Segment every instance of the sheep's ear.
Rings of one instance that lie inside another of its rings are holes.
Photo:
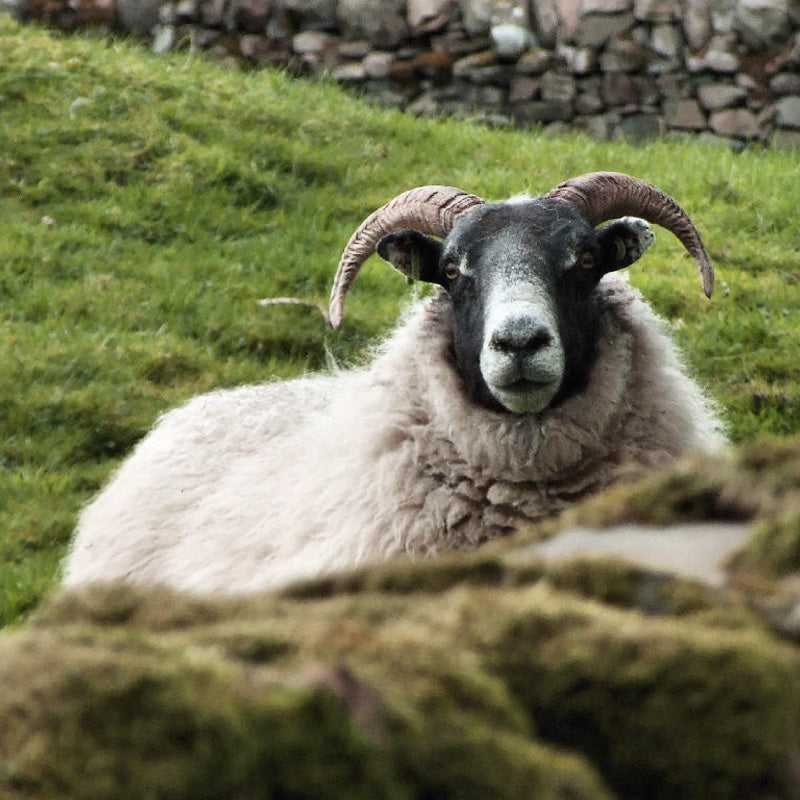
[[[436,283],[440,282],[438,266],[442,249],[442,243],[435,239],[414,230],[404,230],[384,236],[378,243],[376,249],[379,255],[391,264],[411,281],[416,280]]]
[[[615,271],[630,265],[639,259],[654,241],[655,237],[649,225],[645,220],[635,217],[624,217],[613,221],[603,226],[596,231],[597,240],[601,250],[604,273]]]

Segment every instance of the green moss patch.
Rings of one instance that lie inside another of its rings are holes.
[[[0,639],[0,735],[0,791],[38,797],[216,797],[631,798],[792,798],[793,765],[800,754],[800,652],[770,635],[754,617],[742,615],[735,626],[712,620],[712,599],[672,616],[658,616],[575,596],[576,577],[552,576],[531,584],[463,582],[451,574],[450,584],[398,592],[375,589],[298,598],[273,595],[230,602],[111,585],[62,595],[37,614],[26,627]]]

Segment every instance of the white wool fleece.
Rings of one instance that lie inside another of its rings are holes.
[[[579,498],[612,482],[626,462],[661,467],[690,450],[717,451],[726,441],[711,405],[684,371],[660,321],[622,277],[606,276],[599,288],[603,304],[597,358],[586,390],[543,416],[516,416],[475,406],[465,396],[450,357],[450,309],[439,298],[417,305],[381,348],[369,368],[216,392],[202,396],[163,416],[96,499],[84,510],[65,568],[65,584],[122,579],[142,583],[160,583],[186,590],[238,593],[262,590],[401,554],[428,554],[477,544],[509,532],[527,522],[556,513]]]

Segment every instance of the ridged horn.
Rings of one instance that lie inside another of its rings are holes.
[[[366,259],[375,252],[375,248],[380,239],[389,233],[408,228],[433,236],[446,237],[458,217],[484,201],[480,198],[453,187],[434,185],[412,188],[402,193],[368,216],[359,226],[349,240],[339,262],[331,293],[329,312],[331,326],[335,329],[341,325],[345,297],[357,274]]]
[[[548,198],[560,199],[570,203],[580,211],[593,227],[604,221],[628,215],[641,217],[672,232],[696,260],[701,276],[705,294],[710,298],[714,284],[714,271],[712,263],[696,227],[686,212],[675,200],[660,189],[641,180],[625,174],[612,172],[596,172],[582,175],[566,181],[547,194]]]

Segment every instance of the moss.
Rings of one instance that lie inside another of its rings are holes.
[[[767,569],[774,574],[783,575],[800,570],[800,506],[771,517],[760,520],[756,527],[745,553],[758,567]]]
[[[326,691],[293,685],[290,680],[252,671],[246,674],[204,650],[173,652],[150,640],[148,649],[135,640],[124,642],[86,633],[76,638],[40,633],[2,642],[0,712],[4,722],[0,736],[0,795],[6,788],[41,798],[120,798],[321,797],[404,797],[375,744],[350,721],[342,705]]]
[[[648,620],[628,612],[613,612],[580,605],[573,599],[539,595],[526,611],[518,613],[498,637],[495,667],[528,710],[541,736],[588,754],[620,796],[636,798],[755,798],[785,792],[792,760],[798,756],[800,712],[800,661],[796,652],[753,630],[719,632],[672,620]]]
[[[577,557],[549,567],[546,574],[548,583],[556,588],[576,593],[581,597],[594,599],[602,603],[625,608],[637,609],[647,614],[686,614],[707,608],[712,602],[707,587],[692,581],[679,579],[667,574],[660,574],[628,562],[611,557],[597,558],[581,558]]]
[[[153,796],[245,797],[590,798],[790,798],[791,765],[800,752],[800,652],[772,637],[746,608],[708,593],[697,595],[685,581],[658,585],[656,616],[639,611],[642,575],[626,565],[576,563],[531,584],[515,585],[513,568],[506,567],[497,580],[479,582],[444,580],[440,589],[346,592],[316,598],[267,596],[235,600],[191,597],[164,591],[107,586],[59,595],[24,628],[0,639],[0,713],[10,724],[0,728],[0,787],[41,797],[81,796],[75,785],[122,798],[152,788]],[[395,587],[386,564],[381,582]]]

